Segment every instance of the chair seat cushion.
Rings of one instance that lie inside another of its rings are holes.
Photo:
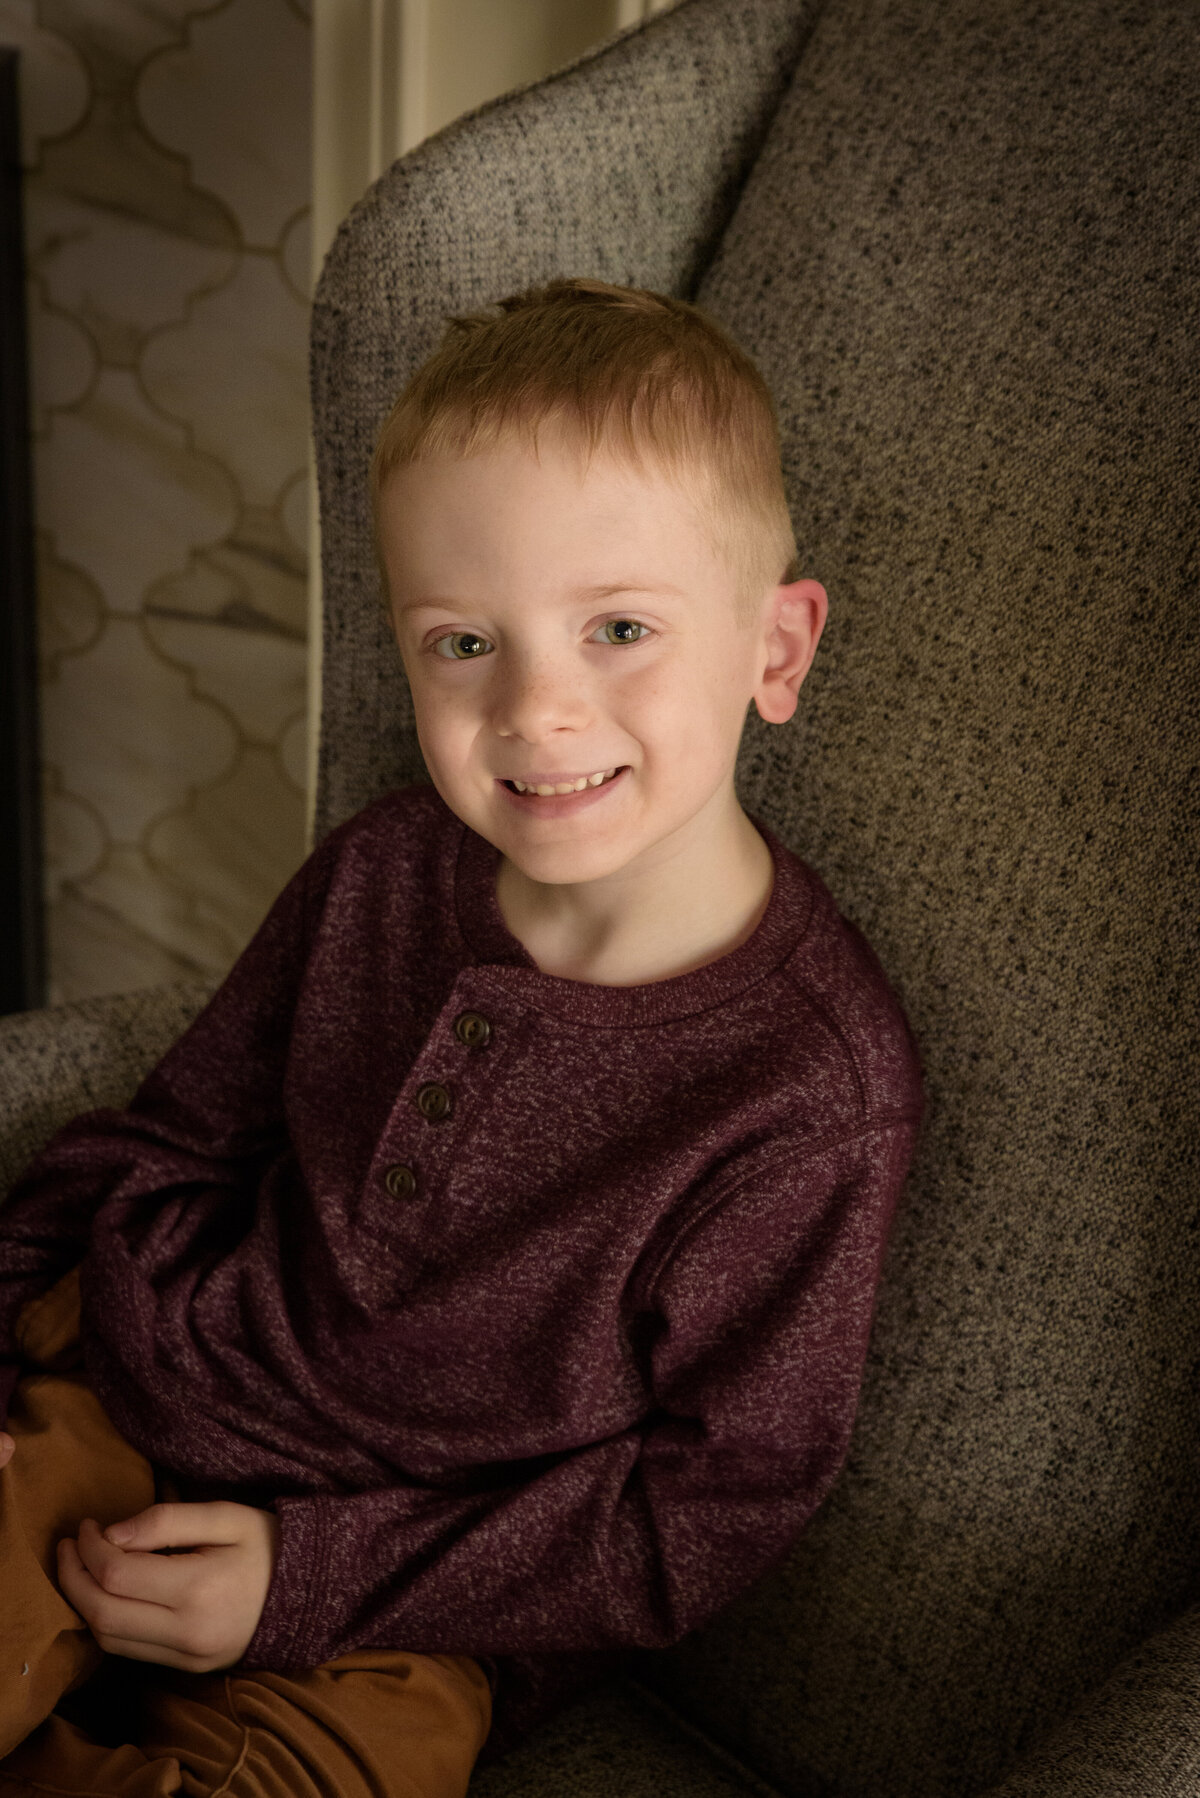
[[[552,1718],[515,1751],[477,1773],[470,1783],[471,1798],[642,1798],[779,1798],[775,1789],[752,1776],[633,1681],[617,1680],[596,1688]]]

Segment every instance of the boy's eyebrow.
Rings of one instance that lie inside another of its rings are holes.
[[[645,593],[666,594],[684,597],[684,590],[670,583],[617,582],[597,584],[583,587],[576,590],[577,597],[599,599],[611,597],[624,593]]]
[[[671,583],[611,582],[583,586],[574,590],[574,598],[597,600],[614,597],[620,594],[652,594],[685,597],[685,590]],[[455,610],[458,602],[439,598],[425,598],[408,602],[399,608],[400,616],[415,611],[427,609]]]

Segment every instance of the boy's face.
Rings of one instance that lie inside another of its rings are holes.
[[[513,439],[467,459],[436,459],[404,467],[389,477],[378,514],[394,627],[411,687],[419,739],[432,781],[449,808],[536,881],[568,884],[655,866],[658,857],[710,830],[715,849],[728,829],[736,755],[748,703],[758,697],[765,716],[780,717],[778,698],[764,686],[777,598],[817,583],[764,591],[761,619],[749,628],[737,624],[734,574],[711,544],[686,490],[650,465],[640,471],[600,451],[587,469],[571,446],[544,430],[539,453]],[[506,783],[563,784],[615,770],[616,777],[563,798],[519,795]],[[823,604],[802,664],[806,669],[824,617]]]

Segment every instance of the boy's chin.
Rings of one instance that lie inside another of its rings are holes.
[[[623,866],[627,857],[611,851],[605,854],[596,849],[591,850],[565,845],[548,845],[542,849],[530,849],[528,845],[514,842],[500,833],[493,839],[504,861],[528,880],[541,885],[572,885],[599,879]]]
[[[531,843],[519,833],[498,830],[488,837],[500,851],[502,861],[528,881],[541,886],[571,886],[601,880],[624,869],[637,856],[637,846],[632,844],[595,841]]]

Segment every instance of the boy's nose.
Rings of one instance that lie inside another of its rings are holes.
[[[576,671],[542,664],[537,669],[511,674],[495,697],[493,723],[498,735],[519,737],[527,741],[539,741],[557,729],[580,727],[590,715],[589,703]]]

